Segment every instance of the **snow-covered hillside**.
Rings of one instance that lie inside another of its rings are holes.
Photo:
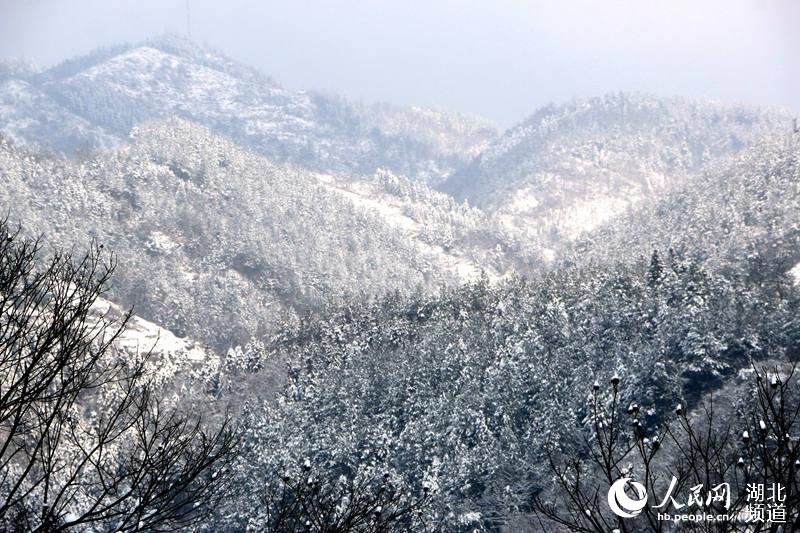
[[[5,135],[15,139],[27,140],[58,151],[85,151],[91,149],[111,147],[119,143],[119,138],[61,105],[31,82],[19,79],[0,80],[0,131]]]
[[[652,198],[576,240],[564,254],[569,261],[593,263],[636,259],[650,254],[655,249],[689,258],[709,269],[733,271],[757,281],[779,272],[794,277],[800,270],[797,266],[800,256],[800,134],[783,133],[766,137],[723,164],[713,166],[656,198]]]
[[[476,158],[469,167],[449,179],[441,188],[456,197],[499,214],[509,225],[523,229],[532,235],[550,242],[573,238],[607,221],[643,199],[651,198],[712,162],[736,153],[767,133],[789,129],[791,122],[789,113],[739,106],[729,106],[713,102],[655,98],[641,95],[622,93],[545,107],[506,133]]]
[[[216,362],[217,358],[211,350],[190,338],[176,336],[174,333],[152,322],[135,315],[128,320],[125,328],[116,339],[113,346],[120,356],[136,358],[145,356],[149,357],[151,371],[155,380],[160,383],[168,383],[182,372],[186,372],[193,367]],[[111,325],[109,331],[115,331],[114,324],[119,324],[127,312],[118,305],[100,297],[92,308],[95,319]]]
[[[0,203],[14,207],[12,215],[31,234],[44,233],[52,246],[63,248],[86,245],[93,237],[115,251],[119,260],[111,295],[120,305],[133,306],[142,317],[158,322],[180,336],[189,335],[222,350],[270,331],[282,320],[357,296],[373,297],[396,291],[431,290],[478,277],[482,270],[497,277],[517,267],[526,251],[516,238],[480,212],[466,208],[421,183],[384,172],[369,178],[330,175],[327,179],[302,167],[272,162],[198,125],[177,118],[137,125],[128,145],[78,162],[46,155],[0,139]]]
[[[520,234],[503,226],[498,219],[476,208],[455,202],[452,198],[425,185],[381,169],[370,179],[360,178],[356,179],[338,175],[318,174],[317,179],[332,191],[343,196],[361,208],[375,215],[385,223],[410,239],[422,254],[436,257],[442,268],[463,282],[474,281],[484,274],[490,279],[497,280],[515,271],[524,273],[538,259],[537,250],[531,243],[526,243]]]
[[[286,89],[262,74],[179,38],[163,38],[138,45],[102,50],[38,73],[7,67],[0,77],[0,130],[18,141],[32,142],[63,152],[105,147],[125,140],[130,129],[143,120],[178,115],[192,120],[228,136],[274,160],[289,161],[325,171],[352,171],[369,174],[381,166],[427,181],[439,181],[466,163],[497,135],[493,126],[484,119],[421,108],[404,108],[384,104],[366,105],[352,103],[338,97]]]

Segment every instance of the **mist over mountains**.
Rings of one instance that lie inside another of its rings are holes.
[[[287,310],[301,312],[343,302],[346,297],[377,296],[400,290],[432,289],[453,282],[477,278],[481,270],[506,272],[521,251],[521,243],[479,211],[460,206],[420,184],[382,173],[370,184],[341,182],[304,168],[269,161],[195,124],[176,119],[136,126],[130,145],[79,162],[42,156],[4,141],[0,145],[5,205],[17,206],[14,213],[31,231],[44,233],[53,246],[67,248],[94,238],[117,252],[120,262],[112,293],[118,301],[184,335],[189,333],[222,348],[247,341],[252,334],[264,335]]]
[[[543,108],[505,133],[464,168],[442,185],[442,189],[477,206],[501,214],[510,224],[529,228],[535,235],[569,239],[618,215],[642,199],[662,193],[675,183],[700,170],[708,163],[735,154],[766,134],[787,129],[792,120],[788,112],[681,99],[654,99],[642,95],[621,93]]]
[[[566,454],[593,431],[585,397],[616,375],[626,383],[618,404],[638,402],[649,429],[668,423],[675,403],[694,409],[758,362],[795,360],[800,354],[797,272],[800,253],[800,135],[792,131],[789,111],[623,92],[545,106],[504,132],[480,117],[424,108],[354,102],[339,96],[287,90],[266,75],[180,38],[165,38],[100,50],[44,70],[9,61],[0,65],[0,203],[27,237],[42,235],[45,250],[76,250],[93,241],[114,252],[117,266],[102,308],[134,308],[139,316],[118,357],[133,357],[133,345],[166,341],[161,387],[175,403],[217,419],[231,410],[243,444],[230,466],[231,496],[196,527],[205,531],[274,530],[276,502],[263,492],[287,472],[339,489],[341,480],[381,475],[408,495],[425,494],[425,508],[395,529],[462,531],[536,531],[531,495],[553,496],[545,449],[557,442]],[[744,415],[731,409],[725,419],[740,423]]]
[[[133,46],[111,47],[61,64],[41,72],[20,72],[7,66],[0,95],[4,130],[15,137],[66,153],[114,146],[126,139],[131,127],[144,120],[176,115],[196,122],[276,160],[294,162],[318,169],[370,173],[380,166],[424,180],[440,179],[478,153],[498,132],[487,120],[421,108],[403,108],[386,104],[363,105],[335,96],[287,90],[263,74],[180,38],[164,38]]]

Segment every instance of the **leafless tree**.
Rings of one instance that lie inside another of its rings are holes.
[[[599,384],[595,383],[590,402],[590,434],[586,438],[583,448],[572,453],[561,454],[555,446],[548,447],[546,454],[556,487],[552,493],[541,492],[534,497],[533,506],[536,521],[543,526],[549,524],[557,529],[578,532],[701,531],[796,531],[800,526],[800,487],[796,476],[800,473],[800,433],[797,426],[800,404],[797,391],[798,383],[794,364],[782,375],[780,367],[754,369],[755,387],[745,393],[749,406],[744,427],[729,413],[722,417],[715,408],[713,395],[691,413],[682,405],[677,406],[674,418],[669,425],[648,430],[635,403],[623,409],[620,403],[619,379],[614,377],[607,402],[602,401]],[[674,523],[658,519],[658,512],[674,513],[670,507],[656,508],[662,501],[653,501],[652,495],[666,495],[674,478],[673,494],[678,495],[693,487],[702,486],[704,498],[709,489],[721,483],[728,483],[730,499],[705,501],[701,511],[711,514],[727,514],[735,518],[724,521]],[[745,521],[748,498],[748,485],[780,484],[785,489],[786,522]],[[636,518],[623,518],[612,513],[607,502],[608,487],[620,478],[629,478],[641,484],[651,499]]]
[[[92,245],[87,253],[75,259],[72,254],[56,253],[44,261],[40,241],[23,238],[18,230],[10,234],[7,221],[0,221],[0,442],[0,530],[57,531],[68,529],[118,531],[169,531],[191,526],[206,517],[229,477],[225,467],[237,442],[226,421],[215,431],[207,432],[198,417],[185,415],[160,401],[150,380],[147,363],[149,356],[117,352],[114,344],[130,319],[130,312],[117,320],[97,315],[95,304],[104,291],[115,266],[113,256],[106,257],[101,246]]]
[[[403,491],[392,482],[389,474],[360,476],[332,475],[330,471],[314,472],[309,462],[297,472],[285,475],[266,488],[262,496],[262,503],[268,515],[268,531],[287,532],[306,531],[318,533],[342,533],[347,532],[380,533],[411,530],[422,531],[427,530],[421,514],[429,499],[427,489],[422,495],[415,497]]]

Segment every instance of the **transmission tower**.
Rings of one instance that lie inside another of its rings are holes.
[[[190,0],[186,0],[186,17],[187,33],[187,37],[191,38],[191,28],[190,7]]]

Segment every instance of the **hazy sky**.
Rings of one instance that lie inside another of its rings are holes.
[[[250,0],[190,0],[192,38],[266,72],[288,87],[299,89],[325,89],[359,100],[429,105],[481,114],[507,125],[522,119],[543,104],[620,90],[637,90],[656,94],[710,97],[724,100],[787,106],[800,111],[800,0],[560,0],[556,1],[512,0]],[[99,46],[139,40],[168,32],[186,34],[186,0],[0,0],[0,57],[22,57],[46,66]]]

